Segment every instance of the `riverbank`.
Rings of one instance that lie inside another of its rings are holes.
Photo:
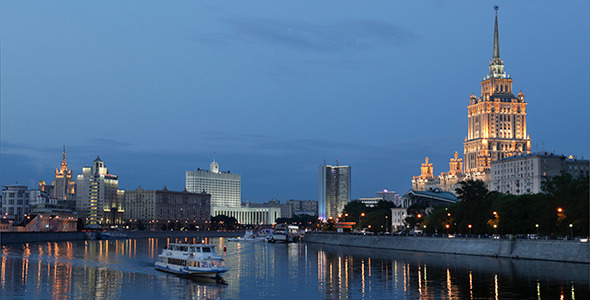
[[[303,242],[309,243],[372,248],[407,251],[481,256],[511,258],[581,263],[590,264],[590,244],[577,241],[549,240],[490,239],[425,237],[399,236],[392,236],[384,235],[380,236],[344,234],[340,233],[309,232],[304,236]]]
[[[6,232],[4,233],[0,233],[0,244],[23,243],[46,242],[68,241],[89,240],[96,239],[97,232]],[[236,237],[244,235],[244,231],[147,231],[123,231],[129,239],[158,238],[163,238],[168,237],[172,238],[197,237]]]

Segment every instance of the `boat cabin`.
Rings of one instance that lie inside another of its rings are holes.
[[[184,244],[172,243],[168,246],[167,250],[169,250],[190,253],[214,253],[214,245],[198,244]]]

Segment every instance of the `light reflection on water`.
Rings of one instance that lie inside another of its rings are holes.
[[[405,299],[546,299],[586,299],[590,298],[590,282],[588,265],[563,263],[401,252],[382,250],[300,244],[229,243],[223,238],[206,238],[204,242],[216,244],[219,254],[225,257],[229,272],[220,280],[186,278],[155,271],[153,264],[161,249],[170,243],[179,241],[198,242],[201,238],[177,238],[106,241],[85,241],[2,245],[0,272],[0,298],[31,297],[42,299],[63,299],[86,298],[117,299],[137,298],[154,299],[251,298],[338,298],[351,299],[374,298]]]

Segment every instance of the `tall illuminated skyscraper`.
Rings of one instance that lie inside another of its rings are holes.
[[[115,223],[119,220],[112,220],[108,218],[112,215],[122,214],[124,211],[122,201],[122,197],[119,196],[118,187],[118,176],[109,173],[102,160],[98,156],[94,161],[91,167],[83,167],[82,174],[77,176],[76,207],[81,217],[86,220],[86,228],[97,228],[109,223]]]
[[[465,173],[490,171],[491,162],[522,153],[530,153],[531,145],[530,138],[527,133],[526,120],[526,104],[522,90],[514,97],[512,85],[513,80],[505,72],[503,62],[500,58],[499,33],[498,28],[497,5],[494,30],[493,58],[489,65],[489,73],[481,82],[481,94],[478,98],[472,93],[468,107],[468,135],[465,139],[464,146],[464,153]]]
[[[53,197],[60,200],[75,200],[75,181],[73,178],[71,169],[68,170],[66,159],[65,147],[64,145],[62,154],[63,156],[62,161],[60,167],[55,169],[55,179],[53,183]]]
[[[318,208],[319,218],[325,221],[331,218],[336,219],[350,200],[351,172],[350,166],[333,166],[324,164],[319,166],[319,189]]]

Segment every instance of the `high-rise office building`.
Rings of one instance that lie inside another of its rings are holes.
[[[233,174],[228,171],[222,172],[219,168],[219,164],[214,160],[210,165],[210,170],[205,170],[197,169],[197,171],[186,171],[185,183],[185,187],[188,192],[197,193],[202,193],[204,192],[211,195],[211,207],[240,207],[241,203],[241,175],[237,174]]]
[[[333,166],[324,164],[319,166],[319,191],[318,208],[319,218],[325,221],[331,218],[336,219],[350,200],[351,171],[350,166]]]
[[[77,210],[81,218],[86,221],[86,227],[91,228],[97,228],[107,224],[118,223],[122,221],[122,215],[124,211],[123,204],[123,199],[119,196],[118,185],[118,176],[109,173],[102,160],[98,156],[94,161],[91,167],[83,167],[82,174],[77,176],[76,205]]]
[[[477,98],[473,93],[470,97],[468,108],[468,135],[465,139],[464,146],[464,155],[465,173],[490,171],[491,162],[522,153],[530,153],[531,147],[531,141],[527,133],[526,112],[527,103],[521,89],[517,96],[513,95],[512,78],[504,71],[504,64],[500,57],[499,34],[498,25],[497,6],[496,11],[493,45],[493,58],[489,65],[489,73],[481,82],[481,95]]]

